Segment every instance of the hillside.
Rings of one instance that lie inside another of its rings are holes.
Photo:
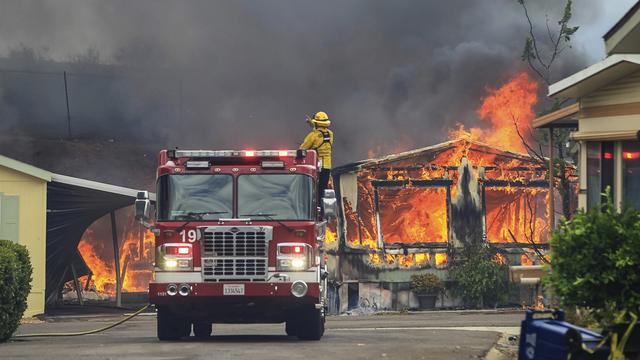
[[[153,190],[155,177],[155,161],[157,153],[160,149],[155,147],[151,144],[140,144],[109,139],[76,139],[70,140],[62,139],[40,138],[22,135],[15,135],[1,134],[0,139],[0,154],[47,170],[55,173],[132,188]]]

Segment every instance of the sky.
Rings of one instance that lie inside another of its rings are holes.
[[[245,148],[296,148],[308,129],[304,121],[305,115],[321,110],[330,114],[336,134],[335,150],[338,164],[365,158],[369,153],[380,154],[435,144],[445,140],[449,129],[460,123],[473,127],[478,124],[477,108],[490,87],[495,89],[517,73],[528,69],[520,58],[528,29],[522,9],[516,0],[450,1],[405,0],[269,0],[174,0],[7,0],[0,2],[0,131],[53,138],[67,136],[67,112],[62,72],[67,71],[67,88],[73,137],[142,142],[160,147]],[[605,57],[602,36],[635,2],[630,0],[575,0],[572,24],[581,26],[570,47],[554,65],[553,78],[557,80]],[[546,18],[553,29],[561,13],[563,2],[555,0],[527,0],[536,32],[544,39]]]

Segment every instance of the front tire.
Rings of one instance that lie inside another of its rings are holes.
[[[157,311],[157,336],[160,341],[177,340],[184,337],[188,337],[190,333],[190,323],[182,320],[167,310],[159,309]]]
[[[285,331],[288,336],[298,336],[300,324],[297,320],[292,319],[285,322]]]
[[[317,309],[312,309],[304,312],[301,317],[301,326],[297,335],[299,339],[304,340],[319,340],[323,336],[325,327],[325,318],[324,314],[321,310]]]
[[[212,324],[208,322],[195,322],[197,323],[193,323],[193,332],[195,337],[199,339],[207,339],[211,336],[212,330]]]

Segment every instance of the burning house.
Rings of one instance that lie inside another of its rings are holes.
[[[480,243],[499,249],[498,260],[511,266],[540,264],[546,250],[554,216],[549,215],[552,208],[556,214],[563,214],[562,204],[576,207],[576,191],[568,192],[569,201],[561,201],[558,189],[558,175],[554,176],[553,193],[555,208],[550,206],[550,187],[546,162],[541,158],[527,154],[527,135],[534,117],[533,107],[537,101],[537,85],[525,72],[514,77],[499,89],[491,90],[477,111],[479,118],[490,123],[490,128],[457,129],[450,132],[451,140],[437,145],[348,164],[333,170],[333,182],[340,205],[340,214],[336,229],[327,240],[330,276],[333,286],[330,306],[332,311],[341,312],[354,307],[397,309],[417,307],[417,298],[409,291],[410,276],[418,272],[431,272],[446,280],[448,262],[453,250]],[[573,167],[567,167],[567,174],[563,174],[573,190],[578,189]],[[458,300],[445,295],[439,301],[439,306],[456,306]]]
[[[549,188],[546,168],[528,155],[502,150],[474,140],[462,138],[424,148],[346,165],[334,170],[333,179],[341,210],[336,234],[327,241],[331,262],[329,267],[334,284],[340,285],[334,310],[374,303],[379,308],[415,307],[416,302],[408,290],[409,277],[416,272],[433,272],[445,279],[448,258],[453,248],[460,248],[479,242],[484,242],[500,249],[501,259],[511,265],[527,265],[540,264],[540,254],[546,252],[550,229],[549,214]],[[444,297],[440,305],[448,306],[455,305],[456,300]]]

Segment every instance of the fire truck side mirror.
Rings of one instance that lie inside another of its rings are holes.
[[[337,207],[337,201],[334,189],[326,189],[323,194],[322,203],[324,215],[325,218],[328,219],[337,217],[338,208]]]
[[[148,191],[141,191],[137,193],[137,198],[135,202],[135,216],[136,220],[140,221],[144,221],[146,222],[149,218],[151,204],[149,199],[149,195]]]

